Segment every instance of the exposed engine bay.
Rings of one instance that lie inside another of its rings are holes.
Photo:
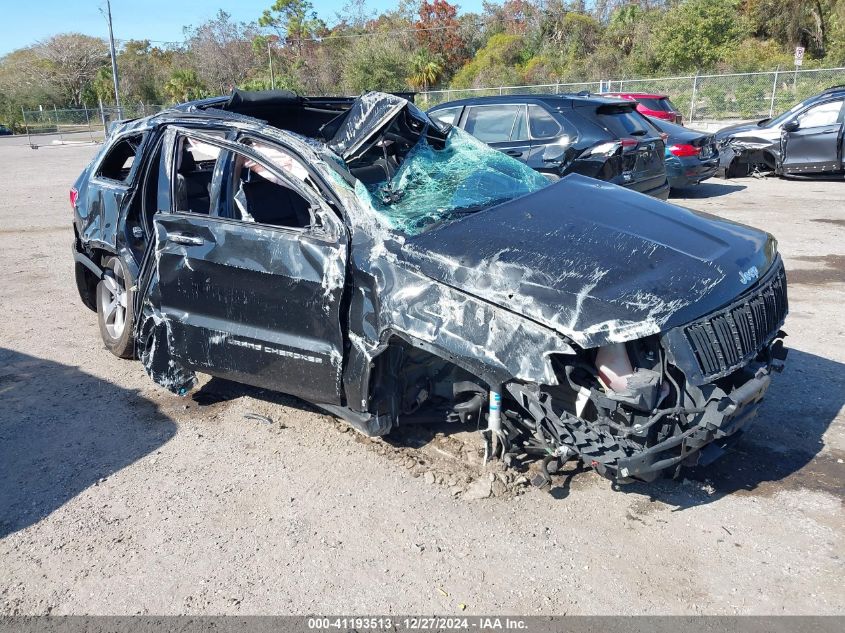
[[[725,139],[720,146],[720,151],[725,155],[723,170],[725,178],[736,178],[748,176],[758,176],[773,175],[777,172],[778,166],[779,152],[775,144],[760,144],[756,146],[738,139]]]
[[[728,438],[738,439],[740,430],[752,419],[769,383],[768,372],[782,370],[785,355],[780,332],[776,341],[748,365],[707,385],[693,385],[679,368],[670,364],[657,336],[585,351],[573,358],[561,355],[554,357],[555,370],[563,379],[559,385],[505,384],[499,393],[470,373],[445,360],[420,351],[400,341],[390,346],[379,359],[373,387],[374,400],[401,425],[440,422],[469,425],[481,432],[485,445],[485,459],[502,459],[508,464],[542,458],[544,473],[548,464],[556,461],[556,468],[574,458],[619,482],[632,479],[653,480],[656,476],[677,474],[682,466],[706,465],[721,455]]]

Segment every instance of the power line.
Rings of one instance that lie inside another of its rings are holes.
[[[301,43],[310,42],[319,44],[338,39],[351,39],[401,34],[413,34],[417,33],[450,30],[456,30],[466,28],[482,28],[488,25],[485,21],[480,21],[476,23],[465,23],[421,28],[415,27],[400,29],[370,31],[362,33],[343,33],[339,34],[333,33],[323,37],[283,38],[285,43]],[[182,41],[173,41],[155,40],[147,38],[127,39],[119,39],[114,40],[121,43],[127,43],[131,41],[145,41],[155,44],[161,44],[177,46],[183,46],[187,43],[189,38]]]

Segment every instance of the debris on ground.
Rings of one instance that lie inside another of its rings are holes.
[[[481,477],[466,488],[462,496],[463,500],[476,500],[490,497],[492,490],[491,482],[489,478]]]
[[[251,412],[247,412],[242,416],[246,419],[248,419],[267,423],[272,425],[273,421],[270,417]]]

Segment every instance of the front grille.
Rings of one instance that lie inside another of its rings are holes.
[[[776,270],[740,299],[726,308],[686,326],[684,331],[705,377],[728,374],[757,355],[762,348],[771,341],[783,323],[788,307],[785,274],[782,263],[778,262]]]

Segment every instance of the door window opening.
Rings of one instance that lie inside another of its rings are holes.
[[[821,127],[835,124],[839,119],[839,113],[843,103],[842,99],[825,103],[812,107],[798,117],[800,123],[800,127],[805,129],[810,128]]]
[[[222,152],[220,147],[186,136],[180,136],[177,141],[176,148],[175,181],[174,180],[176,211],[187,212],[208,215],[211,211],[211,189],[215,165]]]
[[[141,144],[143,136],[141,134],[128,136],[118,141],[105,157],[101,163],[97,173],[98,177],[122,183],[128,182],[140,144]]]
[[[305,197],[292,188],[269,167],[243,154],[235,153],[232,160],[232,173],[231,194],[228,206],[231,218],[241,221],[288,228],[306,228],[312,224],[310,209],[311,205]],[[271,157],[274,166],[295,181],[308,182],[308,172],[297,160],[282,150],[269,146],[254,144],[253,148],[264,156]]]

